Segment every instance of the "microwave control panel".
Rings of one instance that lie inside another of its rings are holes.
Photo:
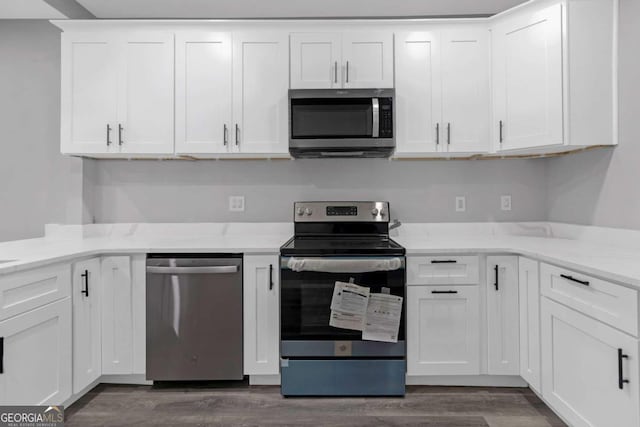
[[[380,122],[379,137],[384,138],[389,138],[393,137],[393,113],[392,98],[379,98],[380,108]]]

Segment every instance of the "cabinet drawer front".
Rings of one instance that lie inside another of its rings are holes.
[[[638,291],[629,288],[566,269],[546,264],[541,264],[540,274],[541,286],[541,294],[577,310],[636,336],[638,335]]]
[[[31,310],[70,295],[71,279],[70,266],[66,264],[59,264],[38,269],[21,272],[0,277],[0,320]]]
[[[412,256],[408,257],[407,266],[407,285],[419,285],[432,284],[436,285],[447,284],[477,284],[479,280],[479,261],[478,256]]]

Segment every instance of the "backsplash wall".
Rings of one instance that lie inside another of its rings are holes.
[[[113,160],[85,161],[85,199],[85,204],[92,207],[95,222],[170,222],[249,221],[267,222],[292,221],[292,202],[302,200],[390,200],[393,218],[411,222],[464,221],[533,221],[546,220],[545,161],[535,160],[419,161],[391,161],[383,159],[325,159],[316,160],[228,161],[137,161]],[[228,212],[228,198],[232,195],[245,196],[245,212]],[[512,211],[500,211],[500,197],[504,193],[512,196]],[[455,212],[455,196],[466,196],[467,212]]]

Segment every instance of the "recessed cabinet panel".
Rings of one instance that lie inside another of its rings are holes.
[[[393,88],[393,34],[389,32],[371,32],[353,33],[347,32],[342,35],[343,43],[344,81],[344,88]]]
[[[435,32],[411,32],[396,34],[395,43],[395,55],[396,67],[395,71],[397,139],[397,153],[409,153],[437,152],[440,140],[438,133],[442,125],[441,114],[440,55],[440,40]]]
[[[477,284],[479,280],[479,261],[478,256],[410,256],[407,260],[407,285],[444,284]]]
[[[176,35],[176,154],[221,153],[228,153],[231,122],[232,94],[231,51],[231,35],[227,33],[207,33],[183,34]]]
[[[333,88],[342,86],[342,79],[341,36],[337,33],[296,33],[291,35],[290,46],[291,76],[291,89],[312,88]]]
[[[117,142],[123,153],[174,153],[173,139],[174,73],[173,74],[174,56],[173,35],[160,34],[125,38],[122,59],[124,65],[120,69],[122,74],[120,78],[121,94],[118,111]]]
[[[529,384],[536,391],[541,392],[540,363],[540,297],[539,274],[539,262],[530,259],[519,257],[519,297],[520,357],[520,374]]]
[[[61,133],[61,151],[66,154],[89,154],[117,152],[116,130],[117,110],[117,82],[115,37],[105,35],[72,34],[62,33],[62,40]]]
[[[442,70],[442,146],[446,148],[446,152],[486,152],[489,148],[489,105],[489,53],[488,44],[489,34],[486,29],[468,30],[459,30],[442,31],[442,58],[441,62]]]
[[[288,40],[287,33],[235,33],[234,38],[233,64],[234,68],[234,126],[232,130],[233,151],[247,153],[288,153],[288,144],[287,123],[288,119],[287,104],[288,76]]]

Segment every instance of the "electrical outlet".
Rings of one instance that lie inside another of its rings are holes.
[[[465,212],[466,210],[466,197],[464,196],[456,196],[455,201],[455,211],[458,212]]]
[[[232,212],[244,212],[245,210],[245,200],[244,196],[229,196],[229,211]]]
[[[501,199],[501,210],[504,211],[511,211],[512,209],[512,203],[511,196],[509,195],[502,195],[500,201]]]

